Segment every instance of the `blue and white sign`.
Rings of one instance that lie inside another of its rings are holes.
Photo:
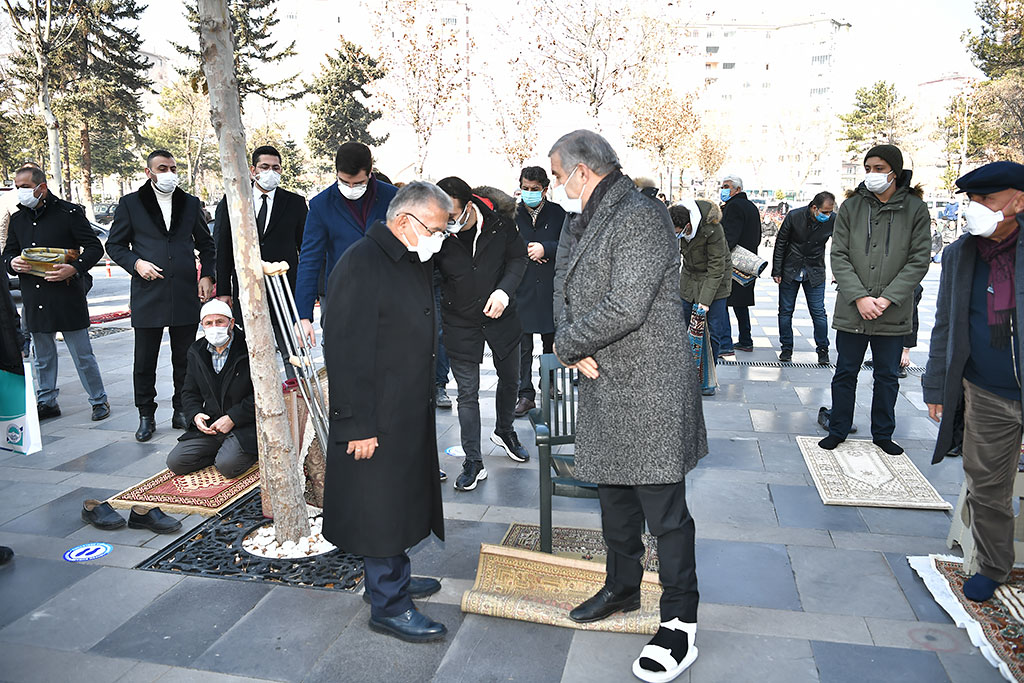
[[[77,546],[65,552],[63,556],[64,560],[70,562],[79,562],[93,560],[104,556],[108,554],[113,550],[110,544],[99,542],[95,542]]]
[[[445,449],[445,453],[449,456],[463,458],[465,457],[465,452],[461,446],[453,446]]]

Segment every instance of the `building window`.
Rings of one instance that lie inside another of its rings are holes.
[[[722,68],[725,70],[730,70],[735,68],[735,63],[728,63],[728,62],[722,64]]]
[[[716,54],[719,50],[719,46],[708,46],[707,45],[706,50],[708,54]]]
[[[830,62],[830,55],[817,55],[812,57],[812,64],[826,64]]]

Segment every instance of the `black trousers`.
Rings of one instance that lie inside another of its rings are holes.
[[[890,440],[895,429],[895,405],[898,398],[899,386],[898,374],[903,345],[904,337],[855,334],[837,330],[836,337],[836,346],[838,353],[835,372],[831,386],[832,404],[829,426],[830,435],[843,439],[847,437],[853,421],[858,377],[867,348],[871,346],[873,365],[873,389],[871,409],[871,437],[876,440]]]
[[[395,556],[380,558],[364,557],[365,587],[371,602],[371,615],[376,618],[387,618],[397,616],[415,607],[408,593],[408,586],[411,579],[411,569],[410,560],[406,552]]]
[[[520,376],[519,397],[535,400],[536,394],[532,378],[534,339],[533,333],[526,333],[522,335],[520,346]],[[541,335],[543,353],[548,354],[553,353],[554,333],[546,333]]]
[[[650,532],[658,538],[659,576],[663,591],[660,603],[661,621],[667,621],[677,617],[685,623],[696,623],[699,598],[695,565],[695,525],[686,505],[685,480],[677,483],[662,485],[625,486],[598,485],[603,535],[608,549],[606,565],[606,586],[618,594],[636,591],[640,586],[643,574],[641,559],[644,553],[642,535],[645,519]]]
[[[481,444],[481,422],[479,401],[480,371],[480,363],[450,358],[451,369],[458,387],[457,409],[460,426],[461,444],[465,453],[465,461],[482,463]],[[502,435],[508,434],[514,430],[515,408],[519,378],[519,356],[514,349],[504,358],[499,358],[494,353],[493,360],[498,378],[495,396],[495,433]]]
[[[160,348],[162,342],[164,327],[142,328],[136,327],[134,331],[134,364],[133,377],[135,404],[142,416],[154,416],[157,407],[156,399],[156,373]],[[173,386],[172,407],[176,410],[181,410],[181,392],[186,373],[188,348],[196,340],[197,324],[167,327],[170,338]]]

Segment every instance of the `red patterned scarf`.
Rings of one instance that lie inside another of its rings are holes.
[[[1015,271],[1016,249],[1020,229],[1018,225],[1006,239],[998,242],[987,239],[976,239],[978,254],[990,267],[988,283],[987,312],[991,343],[994,348],[1007,348],[1010,339],[1012,315],[1015,309]]]

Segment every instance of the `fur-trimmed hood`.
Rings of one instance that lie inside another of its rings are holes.
[[[700,225],[702,226],[706,224],[721,224],[722,212],[720,206],[716,203],[709,200],[699,199],[695,201],[701,214]]]

